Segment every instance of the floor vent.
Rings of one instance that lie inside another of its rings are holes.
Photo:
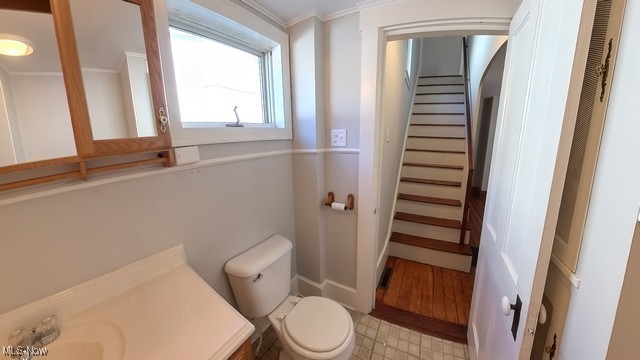
[[[387,289],[389,283],[393,272],[393,268],[388,266],[386,266],[384,270],[379,284],[379,288],[383,289]]]

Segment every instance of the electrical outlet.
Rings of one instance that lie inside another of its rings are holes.
[[[186,147],[179,147],[174,149],[176,160],[176,165],[182,165],[186,164],[193,163],[200,161],[199,154],[199,150],[198,146],[190,146]]]
[[[331,130],[331,146],[334,147],[346,147],[347,144],[346,139],[347,134],[346,133],[346,129],[335,129]]]

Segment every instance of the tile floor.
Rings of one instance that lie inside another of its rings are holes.
[[[423,334],[365,315],[350,311],[356,331],[356,343],[350,360],[464,360],[469,359],[467,344],[461,344]],[[263,335],[263,343],[257,357],[260,360],[277,360],[281,345],[273,329],[269,328]]]

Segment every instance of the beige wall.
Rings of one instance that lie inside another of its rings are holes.
[[[640,307],[638,306],[640,297],[640,223],[636,225],[628,262],[621,295],[607,355],[607,359],[615,360],[618,359],[631,359],[637,357],[640,352],[640,343],[638,340],[638,324],[640,324]]]
[[[325,22],[313,17],[300,22],[289,28],[292,77],[294,132],[293,170],[295,221],[298,260],[299,290],[303,295],[325,295],[353,307],[353,298],[356,281],[356,247],[358,143],[359,115],[359,44],[358,17],[356,13]],[[356,211],[336,212],[323,205],[323,201],[329,191],[334,191],[337,202],[345,202],[348,193],[356,195]],[[347,129],[347,148],[330,148],[330,129]]]
[[[323,64],[318,57],[323,48],[323,23],[313,16],[289,29],[290,45],[292,90],[293,96],[292,107],[294,123],[294,148],[304,151],[293,156],[293,182],[296,236],[297,234],[298,274],[315,283],[322,283],[326,277],[325,266],[325,239],[324,219],[321,202],[324,190],[324,154],[316,151],[323,146],[322,138],[324,133],[323,80]],[[304,286],[301,291],[305,291]]]
[[[229,302],[235,303],[223,267],[226,261],[277,232],[294,240],[291,156],[285,151],[283,155],[263,158],[253,158],[249,154],[245,159],[219,158],[220,164],[182,169],[156,170],[144,177],[89,186],[99,180],[66,188],[64,192],[21,201],[17,198],[0,201],[0,220],[2,231],[1,251],[3,258],[0,268],[0,281],[7,290],[0,298],[0,314],[20,305],[57,292],[178,244],[184,243],[188,262],[198,274]],[[284,142],[269,145],[274,150],[290,147]]]
[[[422,58],[421,62],[420,75],[457,75],[461,74],[462,44],[462,37],[435,37],[431,38],[422,38]]]

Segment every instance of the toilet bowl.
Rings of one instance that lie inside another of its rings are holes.
[[[281,360],[301,360],[306,359],[329,360],[348,360],[355,345],[355,336],[353,322],[348,312],[340,305],[332,300],[320,297],[311,297],[301,298],[288,296],[268,317],[283,347],[280,357]]]
[[[354,325],[351,317],[344,307],[330,299],[314,296],[302,298],[289,295],[291,280],[291,241],[280,235],[275,235],[228,261],[225,267],[240,312],[246,317],[250,319],[268,316],[269,320],[282,344],[280,360],[348,360],[355,345]]]

